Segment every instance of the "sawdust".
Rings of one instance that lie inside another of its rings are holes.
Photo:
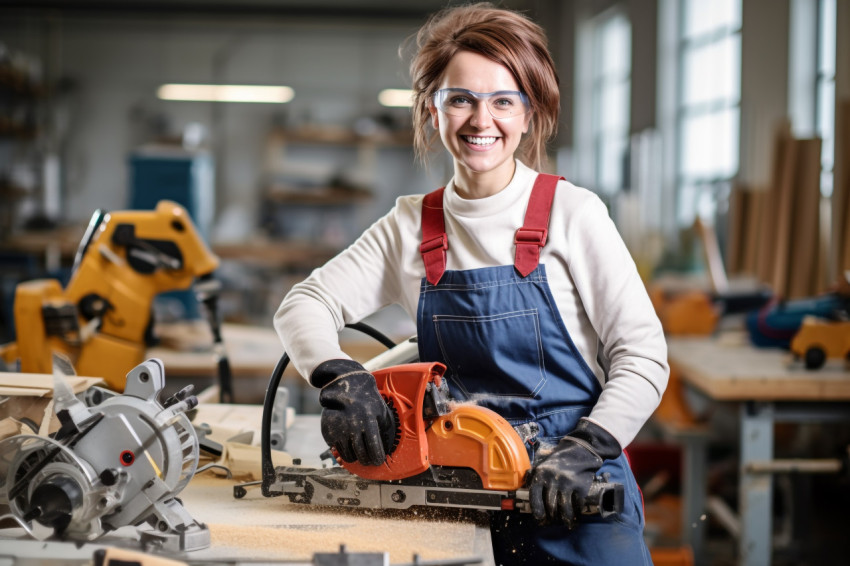
[[[315,552],[338,552],[341,544],[350,552],[388,552],[391,563],[410,562],[415,553],[424,560],[437,560],[480,555],[481,535],[489,529],[481,524],[483,514],[443,509],[412,509],[404,511],[366,510],[310,506],[289,503],[286,497],[264,498],[258,488],[249,490],[244,499],[233,499],[232,489],[236,482],[204,475],[195,477],[183,493],[182,498],[187,509],[196,520],[206,523],[211,531],[212,547],[200,552],[198,556],[237,556],[266,559],[310,560]]]

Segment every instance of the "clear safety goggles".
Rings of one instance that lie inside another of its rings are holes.
[[[499,91],[487,93],[480,93],[461,88],[444,88],[435,92],[433,96],[434,105],[444,113],[452,116],[468,118],[474,113],[479,103],[483,101],[486,105],[491,116],[496,119],[504,119],[522,115],[530,110],[528,98],[524,93],[517,91]]]

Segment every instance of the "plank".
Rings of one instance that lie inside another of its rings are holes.
[[[12,372],[0,372],[0,395],[33,396],[39,397],[52,394],[53,389],[53,374],[43,374]],[[92,386],[104,383],[102,378],[76,376],[67,376],[66,380],[76,395]]]
[[[789,254],[785,277],[788,284],[786,296],[789,299],[809,297],[817,294],[822,289],[817,289],[819,269],[819,259],[824,252],[820,244],[820,197],[821,151],[822,143],[820,138],[807,139],[796,140],[797,149],[796,153],[797,161],[792,182],[793,192],[793,206],[791,218],[791,235],[788,248]]]
[[[799,141],[787,136],[782,143],[781,161],[778,171],[779,175],[775,185],[777,192],[776,224],[774,234],[773,263],[770,279],[771,286],[776,296],[785,297],[788,291],[788,277],[789,265],[788,251],[791,247],[792,237],[795,193],[795,175],[799,152]]]

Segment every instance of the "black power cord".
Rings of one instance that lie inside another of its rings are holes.
[[[271,493],[270,487],[276,477],[271,452],[271,426],[276,394],[284,372],[290,361],[289,356],[285,351],[272,372],[265,394],[261,426],[261,465],[262,479],[261,490],[264,497],[271,497],[281,495],[281,493]],[[357,330],[373,338],[388,348],[392,348],[397,345],[384,334],[367,324],[361,322],[346,325],[346,328]]]

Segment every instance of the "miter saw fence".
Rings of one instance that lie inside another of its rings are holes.
[[[285,353],[273,374],[266,393],[262,429],[262,494],[267,497],[286,495],[294,503],[355,508],[402,509],[419,506],[531,512],[527,483],[531,465],[523,438],[506,420],[492,410],[473,404],[450,402],[447,381],[443,377],[446,367],[440,363],[409,363],[410,349],[407,343],[396,353],[382,353],[383,360],[398,364],[372,371],[379,392],[394,414],[397,442],[390,450],[384,463],[379,466],[366,466],[356,462],[346,462],[333,453],[341,468],[276,467],[272,464],[269,437],[274,393],[288,361]],[[609,482],[606,474],[596,478],[578,514],[612,517],[622,512],[624,501],[623,484]],[[233,495],[238,498],[245,496],[244,486],[235,486]],[[383,344],[393,343],[381,335]]]
[[[5,518],[11,518],[33,537],[91,542],[106,533],[127,526],[140,526],[139,533],[143,546],[173,551],[189,551],[210,546],[209,530],[190,516],[176,496],[185,487],[196,471],[199,457],[198,439],[186,412],[198,404],[189,387],[160,403],[157,398],[164,386],[164,370],[161,360],[149,359],[128,372],[123,395],[104,391],[98,405],[88,405],[74,395],[61,374],[55,374],[54,404],[61,427],[52,437],[19,435],[0,441],[0,509],[6,508]]]

